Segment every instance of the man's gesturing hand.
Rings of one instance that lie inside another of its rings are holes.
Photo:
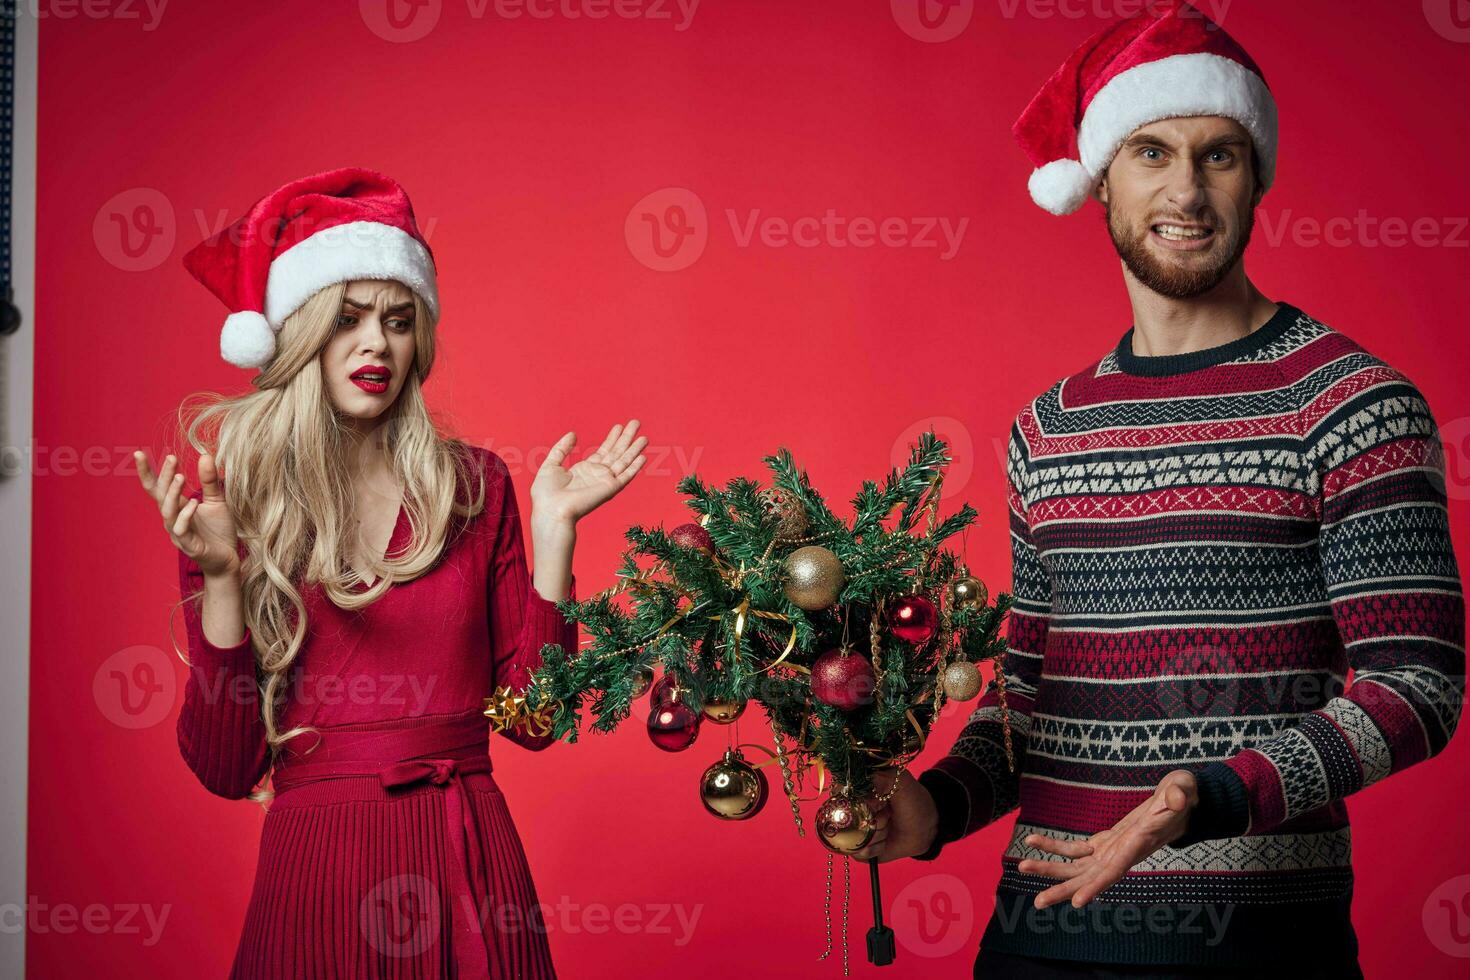
[[[1073,907],[1081,908],[1108,887],[1120,880],[1127,871],[1162,847],[1181,837],[1187,828],[1190,813],[1198,803],[1198,790],[1194,774],[1178,769],[1168,774],[1160,783],[1151,797],[1114,826],[1083,841],[1067,841],[1039,834],[1027,835],[1025,843],[1042,851],[1070,859],[1064,862],[1028,859],[1019,862],[1018,869],[1021,873],[1042,875],[1063,880],[1039,894],[1034,903],[1038,910],[1069,898]]]

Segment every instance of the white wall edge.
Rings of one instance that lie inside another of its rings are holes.
[[[28,753],[31,571],[32,459],[34,388],[36,151],[38,24],[25,3],[17,4],[12,202],[12,267],[15,301],[23,316],[19,331],[0,340],[0,360],[3,364],[4,431],[0,431],[0,465],[6,472],[0,476],[0,746],[0,861],[0,976],[23,978],[25,969]]]

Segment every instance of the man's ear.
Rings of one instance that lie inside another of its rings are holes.
[[[1265,186],[1257,179],[1252,198],[1252,209],[1259,207],[1266,191]]]
[[[1104,173],[1094,184],[1090,193],[1091,197],[1096,200],[1106,208],[1108,205],[1108,190],[1106,173]]]

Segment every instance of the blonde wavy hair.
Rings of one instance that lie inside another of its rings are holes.
[[[408,377],[373,438],[382,440],[394,474],[402,484],[412,540],[404,554],[386,557],[372,586],[360,592],[349,588],[361,580],[345,560],[344,544],[355,525],[355,497],[345,455],[351,432],[330,402],[319,356],[334,332],[348,284],[341,283],[321,289],[284,322],[277,338],[278,352],[252,383],[257,390],[233,397],[203,391],[187,397],[178,412],[179,432],[199,453],[211,452],[223,471],[225,496],[246,551],[241,570],[244,619],[251,632],[262,713],[272,767],[285,742],[312,729],[301,724],[280,732],[279,721],[294,662],[308,633],[301,586],[319,582],[326,598],[344,610],[360,609],[379,600],[395,582],[415,579],[437,562],[457,517],[468,520],[484,508],[485,487],[466,442],[441,434],[421,395],[435,355],[435,323],[426,304],[414,293],[415,355]],[[263,803],[274,794],[262,787],[249,797]],[[196,592],[181,601],[194,602],[203,592]]]

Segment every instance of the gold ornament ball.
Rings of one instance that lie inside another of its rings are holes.
[[[850,855],[862,849],[872,840],[876,829],[872,813],[865,803],[840,793],[836,793],[823,803],[816,813],[815,820],[818,837],[828,849],[840,855]]]
[[[633,677],[632,698],[639,698],[648,691],[654,680],[654,672],[650,666],[642,666],[635,669]]]
[[[984,585],[976,578],[967,575],[957,580],[952,584],[951,593],[954,605],[958,607],[967,608],[985,604],[989,598]]]
[[[786,558],[784,565],[786,573],[785,594],[794,605],[809,611],[824,609],[834,604],[846,583],[845,575],[840,561],[834,553],[825,547],[813,545],[799,548]]]
[[[802,537],[809,528],[809,518],[801,502],[786,490],[776,487],[763,489],[758,496],[768,516],[774,520],[777,539],[790,540]]]
[[[723,758],[705,770],[700,782],[700,799],[706,811],[723,820],[743,820],[755,815],[763,806],[768,791],[764,776],[748,764],[738,751],[728,748]]]
[[[712,697],[706,700],[703,709],[704,716],[710,721],[717,724],[726,725],[731,724],[740,717],[746,707],[747,702],[743,700],[737,701]]]
[[[981,676],[978,668],[975,664],[965,661],[957,661],[946,667],[942,679],[945,692],[950,699],[957,701],[968,701],[977,696],[981,686]]]

